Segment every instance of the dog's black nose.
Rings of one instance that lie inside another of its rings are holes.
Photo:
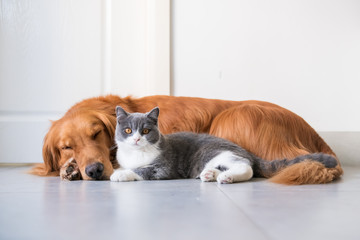
[[[103,174],[104,166],[102,163],[98,162],[87,166],[85,169],[85,173],[90,177],[94,179],[99,180]]]

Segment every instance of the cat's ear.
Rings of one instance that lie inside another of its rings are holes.
[[[119,106],[117,106],[116,109],[115,108],[117,118],[122,119],[126,118],[129,114],[121,107]]]
[[[159,112],[159,110],[160,112],[159,107],[156,107],[153,109],[148,113],[147,112],[147,117],[154,121],[155,121],[156,125],[158,121]]]

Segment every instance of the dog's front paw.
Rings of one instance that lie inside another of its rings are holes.
[[[75,160],[76,159],[71,158],[61,167],[60,172],[60,176],[61,180],[70,181],[76,180],[80,180],[81,179],[81,175],[80,170]]]
[[[116,182],[122,182],[133,181],[142,180],[142,178],[134,172],[132,170],[126,169],[116,169],[113,174],[110,176],[110,180]]]

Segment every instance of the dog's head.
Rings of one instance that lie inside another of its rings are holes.
[[[116,122],[115,116],[95,111],[85,110],[67,113],[64,117],[57,121],[53,122],[51,127],[44,140],[43,152],[43,156],[46,172],[56,172],[70,159],[75,159],[78,164],[83,180],[104,180],[109,178],[113,171],[115,162],[112,162],[110,149],[113,145],[113,139],[115,130]]]

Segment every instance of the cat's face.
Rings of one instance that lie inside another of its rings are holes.
[[[160,133],[158,129],[158,121],[159,109],[155,108],[148,113],[128,113],[119,106],[116,109],[117,121],[117,125],[115,135],[115,140],[117,144],[122,143],[135,148],[143,148],[155,144],[159,141],[160,137]]]

